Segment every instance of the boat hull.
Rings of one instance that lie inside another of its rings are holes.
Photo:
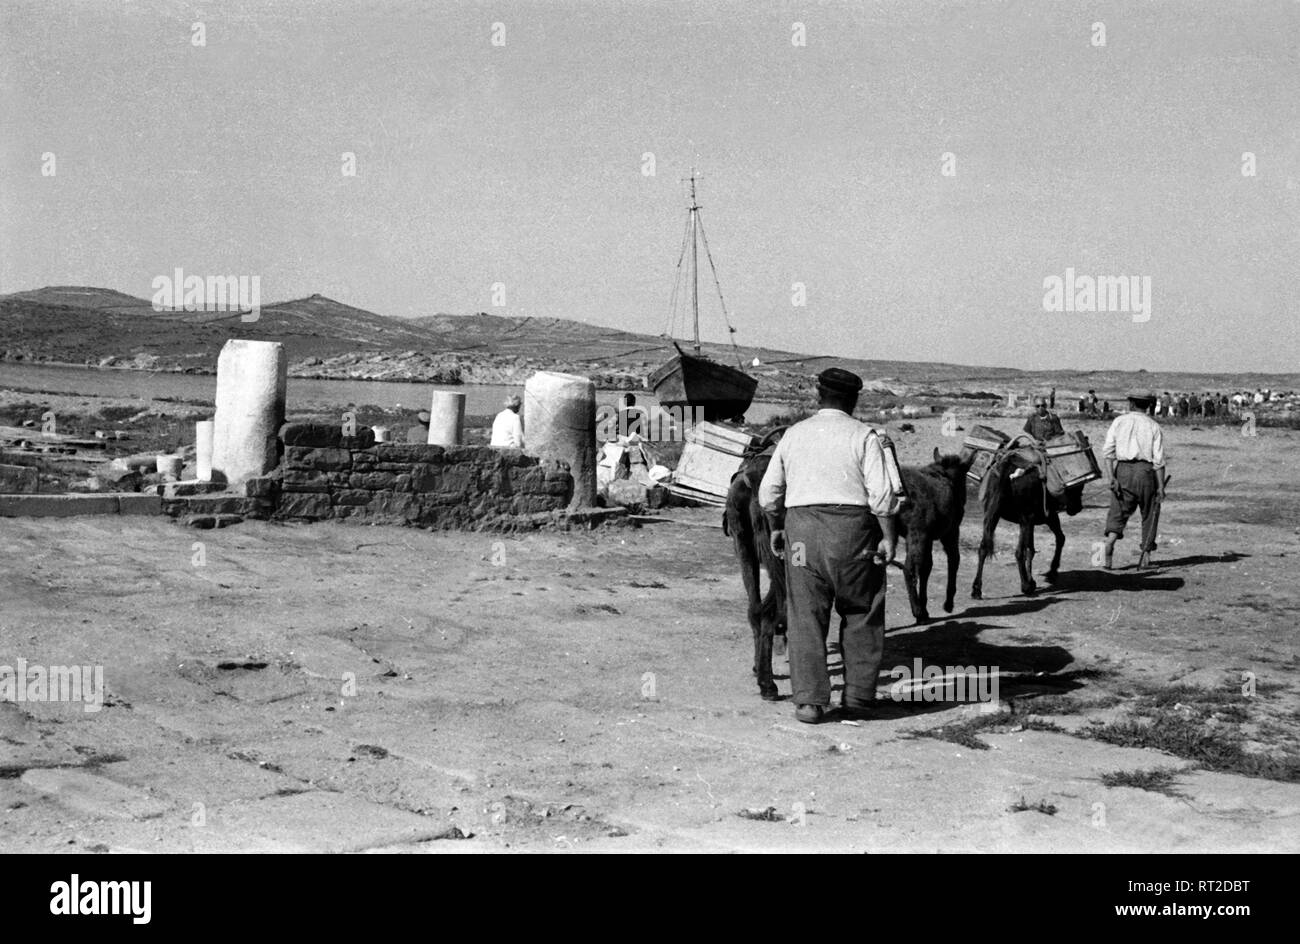
[[[695,408],[703,412],[703,418],[709,421],[725,420],[740,416],[749,408],[759,381],[741,371],[707,359],[686,354],[678,354],[653,373],[647,380],[662,407]]]

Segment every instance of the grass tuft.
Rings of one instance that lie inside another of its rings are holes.
[[[1147,770],[1117,771],[1100,775],[1102,784],[1108,787],[1130,787],[1175,797],[1177,792],[1172,789],[1173,783],[1179,771],[1173,768],[1156,768]]]

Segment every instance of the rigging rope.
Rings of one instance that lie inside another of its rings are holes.
[[[723,316],[728,329],[728,336],[736,358],[738,367],[743,371],[744,367],[739,349],[735,341],[735,329],[731,324],[717,275],[716,269],[705,233],[702,220],[697,211],[697,224],[706,252],[706,256],[708,260],[722,308]]]
[[[678,262],[676,266],[675,279],[666,329],[666,337],[673,338],[677,322],[677,305],[681,286],[683,281],[682,266],[690,233],[690,216],[688,212],[686,228],[684,232]]]

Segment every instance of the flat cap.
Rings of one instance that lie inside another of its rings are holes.
[[[417,418],[420,423],[429,424],[431,420],[431,415],[429,411],[421,411],[417,414]]]
[[[831,367],[819,373],[817,379],[819,387],[831,392],[843,394],[857,394],[863,389],[863,381],[859,376],[847,370],[837,367]]]
[[[1127,394],[1127,399],[1137,405],[1142,406],[1153,404],[1157,398],[1155,394],[1150,392],[1131,392]]]

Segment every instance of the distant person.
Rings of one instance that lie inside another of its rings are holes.
[[[1080,414],[1084,414],[1088,412],[1088,402],[1086,396],[1081,396],[1078,402],[1078,411]]]
[[[1188,396],[1185,394],[1180,396],[1178,403],[1178,417],[1185,419],[1190,415],[1191,405]]]
[[[1099,412],[1099,401],[1095,390],[1091,389],[1088,392],[1088,413],[1095,415]]]
[[[1213,397],[1207,394],[1203,402],[1202,409],[1202,415],[1207,418],[1213,418],[1216,414],[1216,403]]]
[[[1050,391],[1048,402],[1048,409],[1055,412],[1056,389],[1053,385]]]
[[[1111,405],[1108,400],[1107,401],[1103,401],[1103,403],[1101,411],[1102,415],[1107,416],[1111,415],[1112,411]]]
[[[629,437],[635,434],[640,434],[643,438],[648,435],[648,431],[645,427],[648,416],[646,409],[636,405],[636,397],[628,392],[620,397],[617,415],[618,429],[618,436]]]
[[[522,406],[522,399],[516,395],[511,395],[505,401],[505,408],[495,416],[492,427],[490,445],[494,447],[523,449],[524,439],[522,421],[519,414]]]
[[[1059,436],[1064,435],[1064,429],[1057,415],[1049,410],[1049,401],[1040,396],[1035,398],[1035,412],[1030,415],[1023,426],[1025,432],[1041,443]]]
[[[1104,567],[1112,569],[1114,547],[1133,512],[1140,509],[1142,525],[1141,551],[1138,569],[1150,567],[1150,554],[1156,547],[1156,502],[1163,502],[1165,495],[1165,460],[1160,425],[1146,412],[1154,397],[1146,394],[1129,394],[1130,410],[1116,418],[1109,428],[1103,450],[1103,456],[1110,478],[1112,492],[1105,530]]]
[[[420,411],[417,415],[418,425],[409,427],[407,432],[406,441],[409,444],[428,444],[429,426],[431,419],[431,415],[429,411]]]

